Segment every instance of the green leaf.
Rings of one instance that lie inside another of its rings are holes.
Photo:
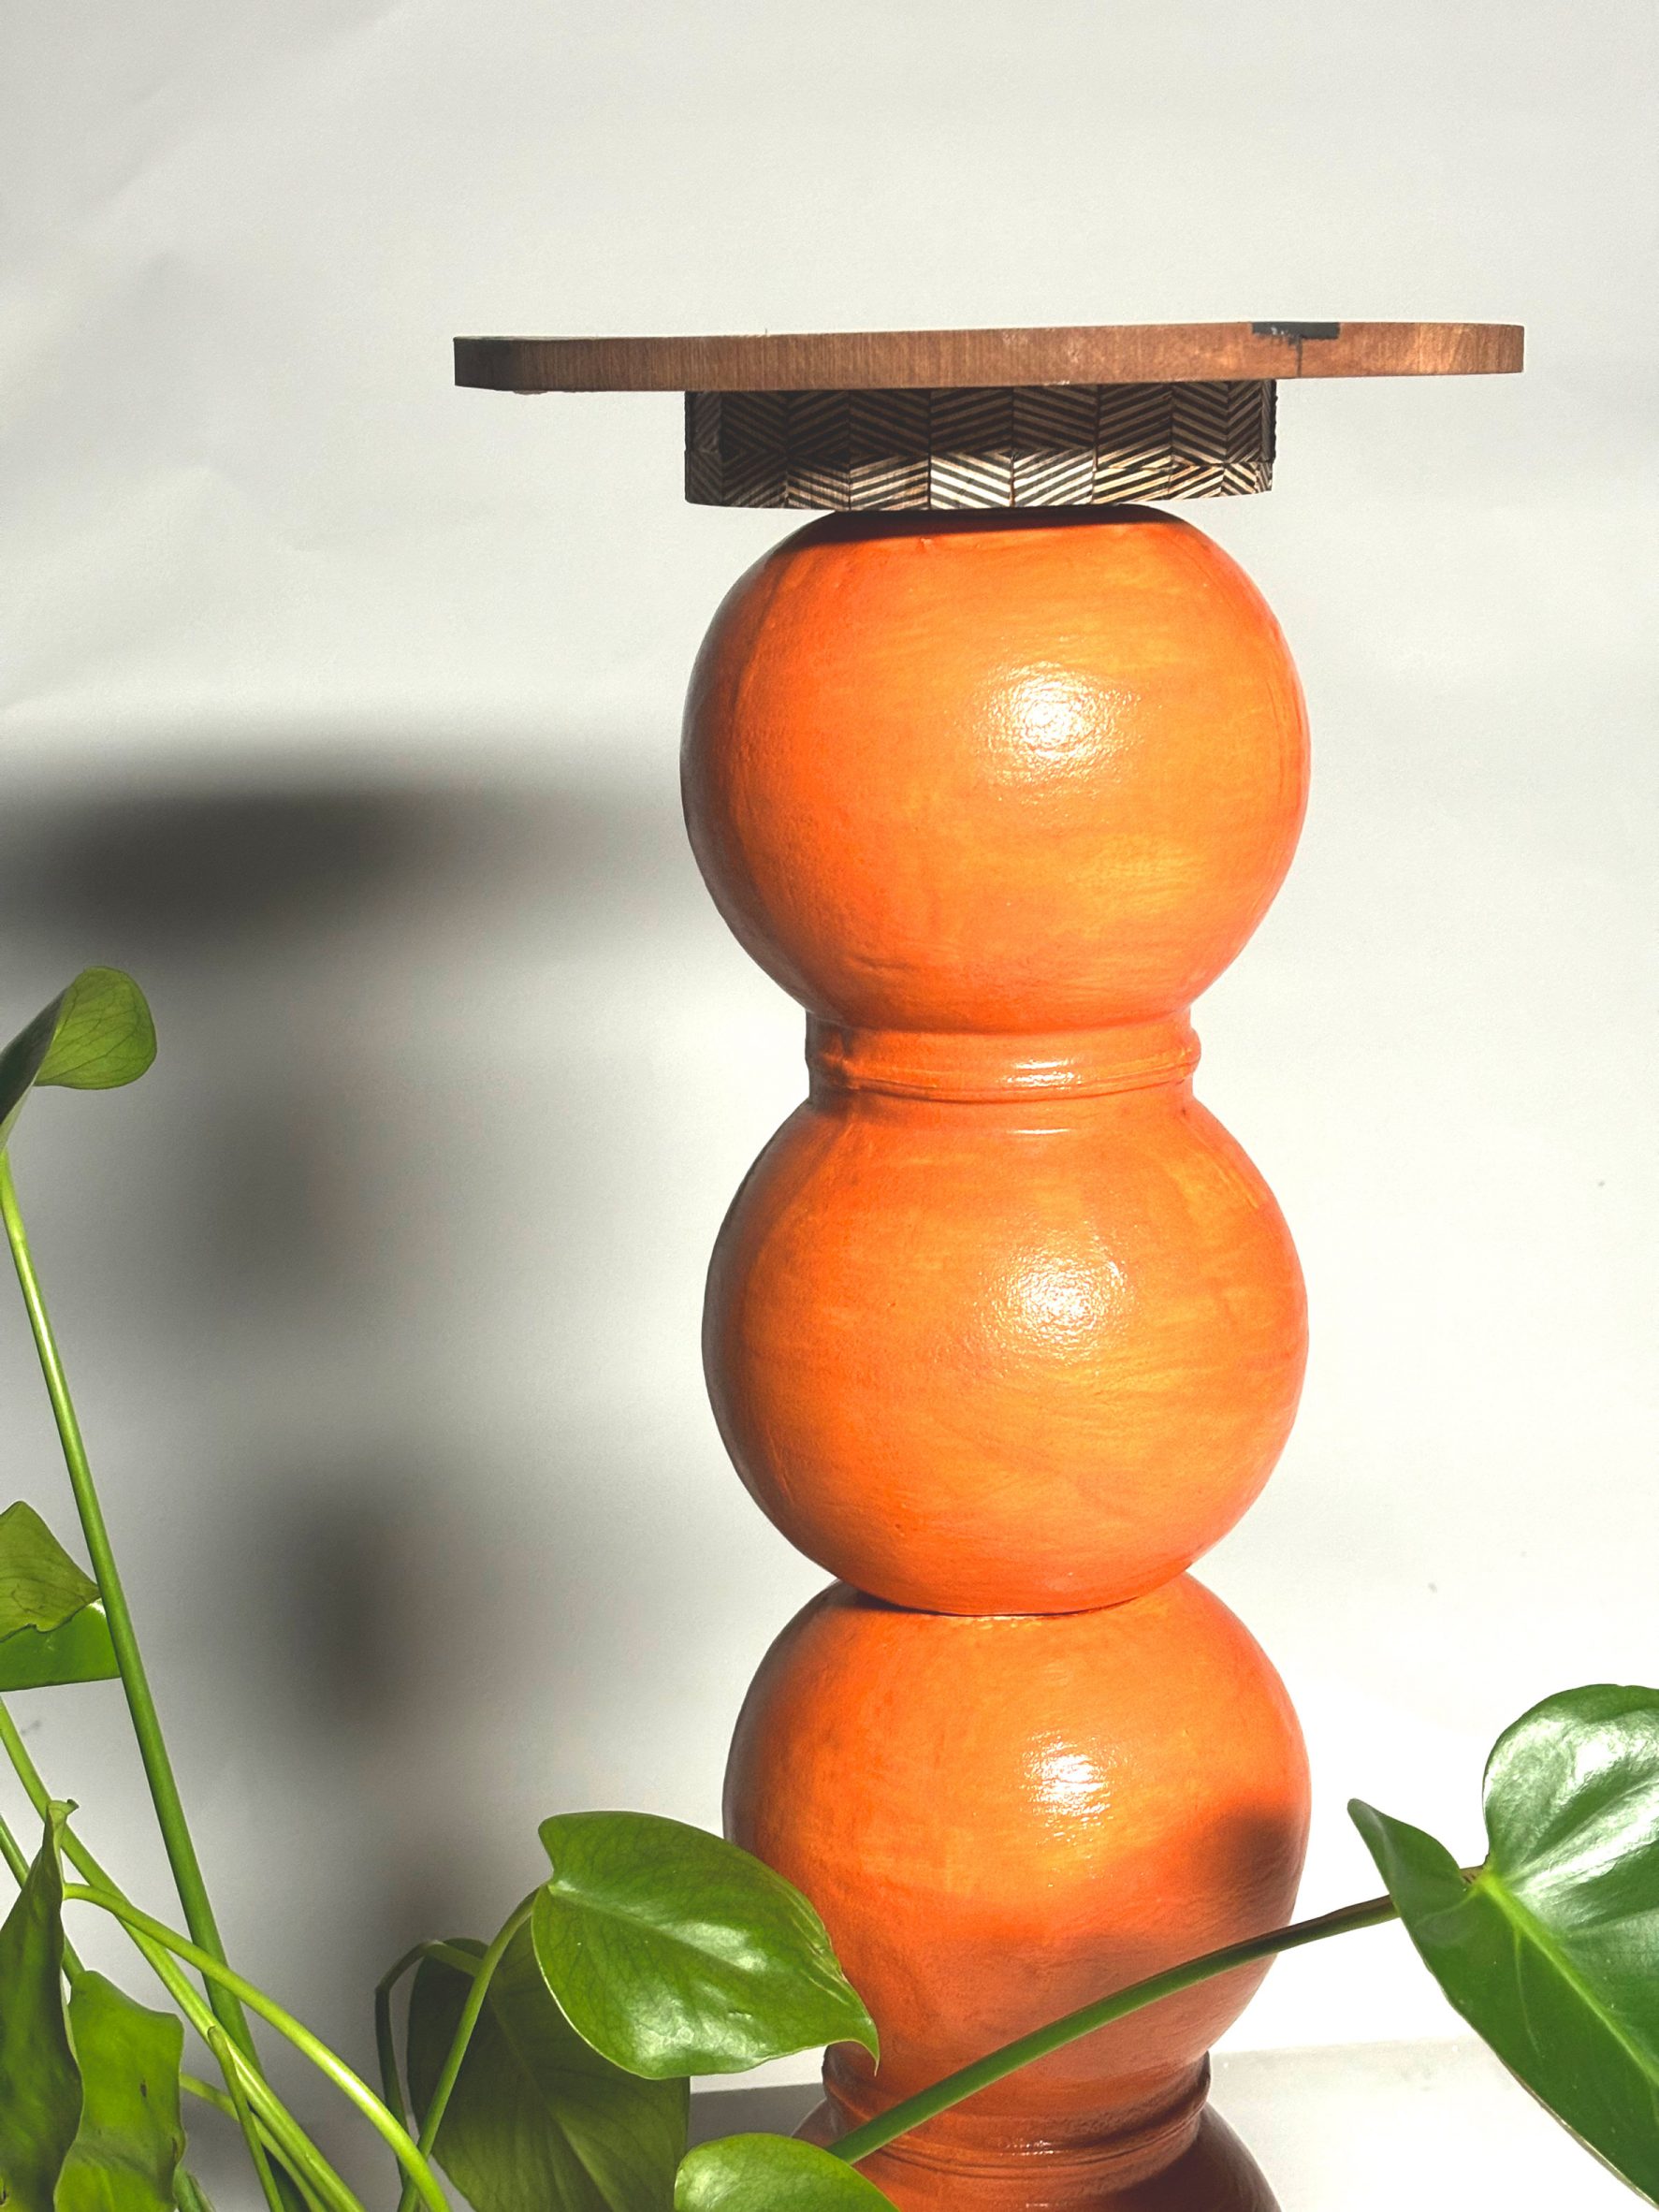
[[[0,1514],[0,1692],[114,1678],[118,1670],[97,1588],[60,1545],[34,1509],[21,1501]]]
[[[119,969],[95,968],[84,970],[0,1052],[0,1148],[4,1148],[31,1089],[37,1084],[81,1089],[116,1088],[141,1077],[155,1058],[155,1033],[148,1004],[135,981]]]
[[[54,1834],[49,1821],[44,1842],[0,1931],[0,2202],[7,2212],[53,2212],[57,2181],[80,2125],[82,2103],[81,2080],[69,2042],[63,1998],[62,1884]]]
[[[437,2156],[477,2212],[669,2212],[677,2163],[685,2147],[689,2084],[644,2082],[616,2068],[580,2039],[547,1995],[526,1928],[510,1943],[498,1967],[435,2142]],[[452,1966],[429,1957],[419,1966],[412,1990],[408,2031],[408,2074],[415,2112],[425,2114],[467,1996],[468,1979]],[[485,1945],[463,1941],[452,1946],[482,1957]]]
[[[674,2212],[875,2212],[878,2207],[891,2207],[892,2201],[850,2164],[806,2142],[774,2135],[748,2133],[699,2146],[682,2161],[675,2187]]]
[[[563,2013],[585,2039],[618,2065],[648,2079],[742,2071],[768,2059],[840,2041],[857,2042],[877,2056],[879,2038],[869,2014],[843,1974],[819,1915],[797,1889],[751,1855],[702,1830],[650,1814],[593,1812],[549,1818],[539,1830],[554,1871],[535,1900],[531,1922],[537,1960]]]
[[[31,1630],[21,1631],[0,1645],[0,1693],[72,1683],[114,1680],[120,1673],[102,1605],[90,1605],[56,1630],[44,1634]]]
[[[179,2109],[183,2026],[174,2016],[141,2007],[98,1973],[81,1973],[70,1994],[69,2024],[85,2095],[80,2128],[57,2186],[55,2212],[174,2212],[178,2164],[186,2145]]]
[[[1526,2087],[1590,2149],[1652,2204],[1659,2204],[1659,1690],[1602,1685],[1557,1695],[1524,1715],[1499,1740],[1488,1764],[1484,1795],[1490,1855],[1472,1880],[1435,1839],[1357,1801],[1349,1807],[1419,1953],[1453,2005]]]
[[[0,1639],[20,1628],[51,1631],[98,1597],[97,1586],[63,1549],[39,1516],[27,1503],[18,1502],[0,1514]]]

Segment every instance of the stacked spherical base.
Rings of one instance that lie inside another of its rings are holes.
[[[1286,1440],[1301,1383],[1306,1323],[1295,1252],[1271,1195],[1234,1141],[1193,1099],[1189,1003],[1243,947],[1288,867],[1304,805],[1307,737],[1284,640],[1252,585],[1204,535],[1164,513],[1123,510],[835,520],[809,526],[757,564],[720,612],[694,674],[685,737],[687,819],[710,889],[745,946],[809,1010],[812,1094],[747,1179],[711,1269],[705,1346],[714,1408],[743,1480],[791,1539],[841,1579],[786,1629],[757,1677],[732,1752],[729,1830],[812,1897],[882,2033],[880,2072],[854,2049],[830,2053],[821,2131],[850,2126],[1026,2030],[1189,1956],[1267,1930],[1291,1910],[1305,1835],[1308,1781],[1296,1721],[1273,1667],[1236,1620],[1184,1571],[1250,1505]],[[1255,1972],[1202,1986],[1061,2051],[900,2140],[865,2169],[908,2212],[1034,2212],[1034,2207],[1242,2212],[1272,2204],[1256,2168],[1204,2107],[1207,2048],[1248,2000]]]

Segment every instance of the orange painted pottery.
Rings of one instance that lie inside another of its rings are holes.
[[[791,1540],[843,1580],[788,1630],[761,1672],[740,1724],[728,1779],[729,1830],[811,1896],[882,2030],[882,2066],[833,2051],[820,2134],[857,2121],[1042,2022],[1162,1967],[1277,1924],[1292,1905],[1307,1819],[1303,1751],[1282,1686],[1241,1625],[1183,1571],[1248,1507],[1286,1442],[1302,1377],[1306,1313],[1294,1248],[1273,1198],[1238,1145],[1193,1098],[1189,1003],[1241,949],[1284,876],[1304,809],[1307,758],[1302,700],[1282,637],[1253,586],[1202,533],[1165,514],[1133,511],[858,517],[811,524],[757,564],[719,612],[691,685],[683,763],[688,823],[711,891],[746,947],[808,1007],[810,1095],[750,1171],[717,1243],[706,1302],[706,1369],[720,1431],[749,1490]],[[1262,2212],[1272,2200],[1245,2152],[1204,2110],[1208,2045],[1247,2000],[1256,1973],[1207,1985],[1053,2056],[879,2152],[865,2168],[905,2212]]]
[[[882,2035],[880,2071],[851,2045],[832,2051],[825,2077],[835,2121],[851,2125],[1026,2030],[1196,1954],[1263,1932],[1289,1915],[1305,1841],[1309,1790],[1302,1739],[1285,1691],[1259,1647],[1220,1601],[1185,1576],[1123,1607],[1064,1615],[971,1619],[895,1608],[838,1585],[808,1605],[763,1663],[738,1725],[726,1784],[728,1831],[810,1895]],[[1244,2005],[1261,1968],[1200,1986],[1053,2055],[895,2144],[864,2169],[904,2207],[945,2205],[967,2181],[1000,2171],[1011,2193],[973,2195],[985,2205],[1093,2205],[1148,2179],[1191,2151],[1202,2104],[1207,2047]]]
[[[1230,1527],[1258,1493],[1285,1442],[1297,1404],[1305,1350],[1304,1300],[1293,1246],[1272,1196],[1237,1145],[1192,1097],[1181,1060],[1138,1087],[972,1101],[903,1097],[823,1077],[747,1179],[716,1248],[705,1337],[711,1396],[728,1449],[749,1488],[792,1542],[843,1579],[897,1603],[968,1613],[1073,1609],[1132,1597],[1181,1571]],[[1113,1080],[1113,1032],[1091,1043],[1099,1083]]]
[[[683,764],[688,828],[712,895],[750,954],[815,1014],[859,1028],[1033,1035],[1160,1018],[1188,1004],[1238,953],[1283,880],[1304,811],[1308,747],[1301,690],[1279,628],[1254,586],[1222,550],[1191,525],[1155,510],[1108,509],[1086,514],[843,517],[811,523],[766,556],[729,593],[697,658],[688,700]]]

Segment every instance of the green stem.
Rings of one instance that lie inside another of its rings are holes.
[[[233,2120],[237,2118],[237,2108],[229,2094],[182,2069],[180,2076],[181,2088],[186,2093],[208,2104]]]
[[[358,2212],[348,2190],[265,2082],[255,2062],[240,2058],[245,2093],[267,2127],[279,2141],[284,2161],[298,2175],[302,2168],[313,2185],[331,2192],[340,2212]],[[132,1941],[171,2000],[207,2043],[215,2017],[187,1977],[165,1949],[129,1928]],[[4,1702],[0,1699],[0,1742],[36,1812],[45,1820],[53,1800]],[[58,1827],[62,1851],[88,1882],[124,1904],[126,1896],[65,1821]],[[287,2212],[279,2198],[269,2212]]]
[[[482,1954],[470,1953],[459,1949],[450,1943],[439,1940],[431,1942],[422,1947],[426,1956],[447,1966],[470,1980],[480,1972]]]
[[[255,2116],[260,2136],[266,2147],[283,2161],[287,2177],[301,2196],[309,2212],[362,2212],[362,2207],[336,2175],[338,2193],[317,2187],[314,2181],[298,2169],[280,2140],[277,2131]],[[180,2077],[181,2088],[233,2120],[239,2120],[239,2108],[229,2094],[182,2070]],[[246,2065],[233,2053],[232,2063],[240,2067],[244,2095],[249,2095]]]
[[[429,1947],[424,1943],[409,1949],[377,1983],[374,1997],[374,2027],[383,2100],[400,2124],[406,2124],[407,2115],[401,2091],[391,2006],[393,1991],[404,1973],[424,1957]]]
[[[223,1965],[224,1948],[177,1785],[51,1324],[35,1267],[18,1201],[8,1154],[0,1150],[0,1210],[61,1441],[65,1462],[102,1603],[153,1805],[187,1925],[198,1947]],[[212,2008],[235,2045],[257,2067],[257,2055],[242,2009],[229,1990],[215,1982],[209,1990]]]
[[[236,2053],[223,2029],[216,2022],[210,2028],[208,2041],[226,2078],[234,2116],[241,2129],[264,2196],[272,2212],[281,2212],[283,2200],[256,2122],[252,2113],[236,2063]]]
[[[201,2186],[185,2168],[180,2167],[175,2174],[174,2182],[178,2212],[212,2212],[212,2208]]]
[[[31,1860],[4,1817],[0,1815],[0,1853],[20,1889],[24,1885],[31,1870]]]
[[[511,1914],[478,1962],[452,2041],[424,2116],[418,2146],[423,2156],[429,2158],[492,1979],[511,1941],[531,1915],[536,1893],[532,1892]],[[414,2194],[411,2181],[405,2181],[397,2212],[414,2212]]]
[[[4,1817],[0,1815],[0,1855],[4,1856],[7,1866],[21,1888],[26,1880],[30,1868],[30,1862]]]
[[[320,2207],[322,2212],[363,2212],[354,2193],[269,2088],[233,2047],[232,2058],[245,2096],[290,2180],[313,2207]],[[197,2000],[201,2019],[194,2023],[206,2041],[206,2026],[213,2017]]]
[[[318,2037],[273,2000],[223,1962],[158,1920],[102,1890],[80,1885],[65,1885],[65,1900],[92,1904],[190,1964],[208,1980],[221,1983],[304,2055],[358,2110],[387,2144],[432,2212],[451,2212],[446,2200],[426,2156],[356,2073]]]
[[[349,2208],[349,2212],[362,2212],[342,2183],[339,2197],[332,2198],[318,2189],[296,2166],[284,2149],[275,2130],[255,2116],[255,2121],[263,2146],[282,2159],[289,2180],[298,2191],[310,2212],[337,2212],[340,2207]],[[230,2094],[182,2070],[180,2075],[181,2089],[240,2124],[240,2109]],[[229,2064],[241,2070],[243,2101],[248,2099],[246,2067],[232,2048]],[[206,2016],[214,2031],[222,2038],[224,2032]]]
[[[1392,1900],[1385,1897],[1287,1927],[1206,1955],[1159,1973],[1061,2017],[1005,2045],[885,2111],[828,2147],[836,2157],[855,2163],[981,2090],[1075,2041],[1155,2002],[1227,1972],[1332,1937],[1386,1922],[1398,1916]]]
[[[471,1980],[480,1972],[480,1958],[437,1939],[416,1943],[401,1956],[377,1983],[374,1999],[374,2022],[377,2054],[382,2079],[383,2100],[401,2124],[406,2124],[406,2114],[401,2092],[391,2005],[396,1986],[409,1970],[429,1957],[443,1962]]]
[[[30,1863],[6,1820],[0,1815],[0,1853],[21,1889],[30,1871]],[[85,1969],[65,1935],[63,1946],[64,1970],[72,1987]]]

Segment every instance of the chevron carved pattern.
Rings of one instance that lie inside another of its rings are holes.
[[[1109,504],[1128,501],[1211,497],[1267,490],[1272,483],[1275,386],[1271,380],[1129,385],[893,390],[687,393],[686,496],[692,503],[829,510],[960,509]]]

